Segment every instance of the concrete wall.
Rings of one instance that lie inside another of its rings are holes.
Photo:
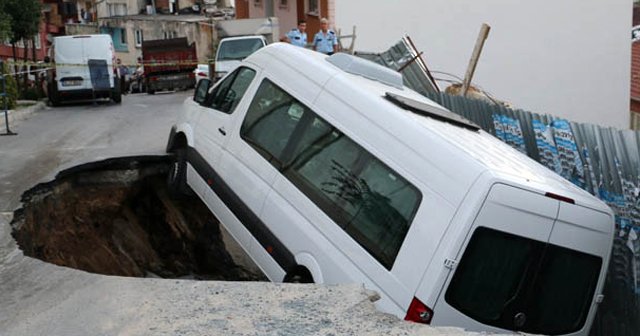
[[[257,4],[255,0],[252,0],[248,1],[249,18],[260,18],[265,17],[265,10],[264,8],[265,2],[266,1],[262,0],[258,3]]]
[[[424,51],[424,57],[431,70],[444,71],[463,77],[481,25],[486,21],[492,28],[474,77],[474,83],[498,98],[510,102],[516,107],[539,113],[548,113],[573,120],[623,128],[629,127],[630,31],[632,20],[632,0],[587,1],[581,0],[556,1],[552,0],[533,1],[475,0],[403,0],[379,2],[360,0],[336,0],[336,26],[350,32],[352,25],[357,25],[356,50],[382,51],[387,49],[405,34],[409,34],[420,51]],[[455,79],[442,74],[434,74],[439,78]]]
[[[278,0],[274,0],[274,16],[278,17],[279,25],[279,30],[281,35],[285,35],[290,30],[297,27],[297,6],[296,1],[289,0],[287,6],[280,6]]]
[[[67,24],[65,25],[66,35],[80,35],[93,34],[97,34],[99,33],[99,29],[97,25],[98,24],[80,24],[74,23],[76,24]]]
[[[106,0],[101,2],[96,5],[97,9],[97,14],[98,18],[103,18],[109,16],[108,8],[108,4],[126,4],[127,8],[127,15],[135,15],[139,14],[141,9],[146,9],[146,0]]]

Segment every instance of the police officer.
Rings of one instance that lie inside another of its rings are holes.
[[[302,47],[306,47],[307,41],[306,24],[306,20],[298,20],[298,27],[293,29],[288,32],[286,36],[290,43],[296,46]]]
[[[338,43],[336,34],[332,31],[328,29],[328,21],[326,18],[322,18],[320,22],[321,26],[321,30],[315,35],[313,43],[313,50],[330,55],[337,52],[338,47]]]

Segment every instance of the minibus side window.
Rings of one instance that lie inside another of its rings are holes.
[[[391,269],[421,199],[421,195],[415,187],[367,151],[268,80],[264,80],[258,90],[241,128],[241,136],[306,195],[336,223],[386,268]]]
[[[579,330],[584,326],[598,280],[602,262],[600,257],[479,226],[474,233],[446,292],[445,299],[449,304],[471,318],[485,324],[505,329],[537,334],[553,335],[568,334]]]
[[[207,105],[216,110],[224,113],[231,114],[239,103],[256,74],[254,70],[245,67],[241,67],[228,76],[218,85],[212,91]]]
[[[257,151],[278,168],[281,164],[281,160],[283,152],[293,132],[301,118],[304,112],[305,108],[291,97],[291,96],[267,80],[264,80],[259,87],[250,106],[246,117],[241,127],[241,136],[259,150]]]

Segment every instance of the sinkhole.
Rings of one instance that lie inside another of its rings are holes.
[[[141,156],[110,159],[81,165],[60,172],[53,181],[37,185],[22,195],[22,208],[16,211],[12,223],[12,234],[25,255],[58,265],[100,274],[136,277],[186,278],[202,280],[266,281],[266,277],[258,271],[256,267],[247,263],[248,258],[239,256],[239,247],[235,245],[230,253],[228,246],[235,243],[225,236],[217,220],[197,196],[171,197],[166,187],[166,178],[172,160],[165,156]]]

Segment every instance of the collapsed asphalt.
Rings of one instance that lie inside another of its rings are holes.
[[[99,274],[138,277],[186,278],[204,280],[255,281],[267,279],[261,274],[255,274],[234,262],[226,249],[217,220],[196,196],[171,197],[164,184],[171,160],[164,156],[138,156],[117,158],[84,164],[60,172],[53,181],[40,184],[25,192],[22,197],[23,207],[16,211],[12,222],[13,236],[25,255],[55,264]]]

